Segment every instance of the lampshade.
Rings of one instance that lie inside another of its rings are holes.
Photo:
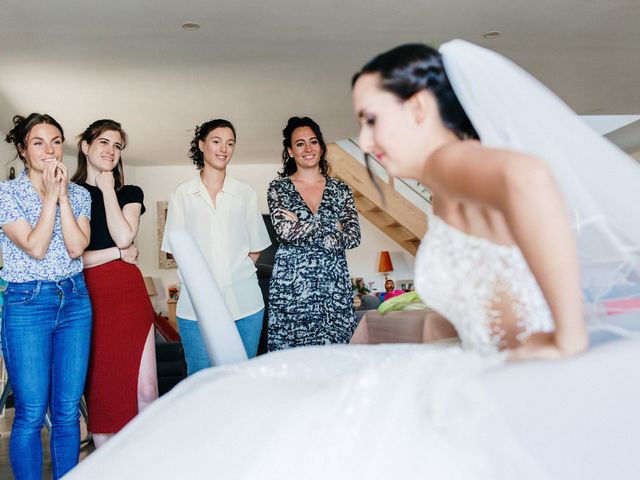
[[[389,251],[381,251],[380,256],[378,270],[379,273],[388,273],[393,271],[393,266],[390,255]]]
[[[147,292],[149,296],[153,296],[157,295],[157,291],[155,285],[155,281],[154,283],[153,277],[145,276],[144,281]]]

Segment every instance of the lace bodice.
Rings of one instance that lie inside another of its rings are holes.
[[[506,333],[502,323],[503,311],[509,312],[509,322],[515,318],[517,330],[516,340],[522,344],[532,333],[554,330],[554,324],[547,304],[520,250],[515,246],[498,245],[482,238],[465,233],[451,226],[435,215],[431,215],[428,231],[421,244],[416,260],[416,276],[415,281],[417,292],[424,301],[445,316],[455,326],[464,347],[487,353],[506,347],[505,337]]]

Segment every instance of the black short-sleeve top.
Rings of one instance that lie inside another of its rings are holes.
[[[86,250],[98,250],[116,246],[108,230],[104,201],[102,193],[99,188],[85,183],[80,184],[88,190],[91,196],[91,216],[90,225],[91,229],[90,242]],[[146,211],[143,201],[144,199],[144,193],[140,187],[133,185],[126,185],[116,192],[116,196],[121,209],[127,204],[132,203],[141,203],[141,215]]]

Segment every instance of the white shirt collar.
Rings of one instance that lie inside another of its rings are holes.
[[[201,193],[208,195],[205,185],[204,185],[200,176],[199,170],[196,175],[189,181],[188,186],[188,193],[192,194],[196,194]],[[234,196],[236,196],[238,193],[239,182],[227,173],[222,188],[220,192]]]

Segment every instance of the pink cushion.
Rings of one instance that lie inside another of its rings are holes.
[[[629,298],[627,299],[619,299],[607,300],[603,302],[607,309],[607,315],[614,315],[636,310],[640,310],[640,298]]]
[[[388,300],[396,296],[397,296],[401,295],[405,293],[403,290],[394,290],[390,292],[384,294],[384,301]]]

